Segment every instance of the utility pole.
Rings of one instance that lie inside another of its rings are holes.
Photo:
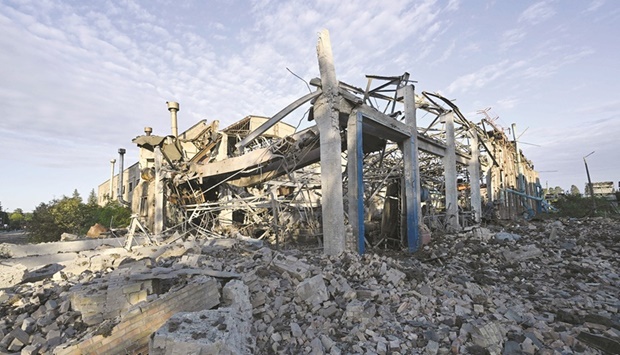
[[[593,184],[592,184],[590,175],[586,159],[589,156],[595,153],[595,151],[592,151],[592,152],[585,156],[583,158],[584,163],[588,180],[588,186],[589,188],[592,201],[593,210],[595,213],[596,209],[596,203],[593,188]]]

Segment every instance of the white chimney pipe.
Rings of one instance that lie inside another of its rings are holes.
[[[168,109],[170,112],[171,118],[171,122],[172,134],[174,137],[178,137],[177,117],[177,113],[179,110],[179,103],[169,101],[165,103],[167,103]]]
[[[108,200],[111,201],[114,199],[113,196],[113,189],[114,173],[114,169],[116,160],[115,159],[111,159],[110,161],[111,165],[110,186],[109,184],[109,196]]]

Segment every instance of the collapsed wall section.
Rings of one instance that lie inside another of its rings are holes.
[[[179,312],[193,312],[212,308],[220,304],[220,296],[218,282],[212,278],[200,277],[194,279],[191,283],[179,289],[170,291],[161,297],[149,302],[143,302],[130,309],[121,321],[104,334],[90,334],[85,338],[75,343],[55,349],[54,354],[61,355],[94,354],[131,354],[144,353],[148,347],[149,337],[163,325],[170,317]]]

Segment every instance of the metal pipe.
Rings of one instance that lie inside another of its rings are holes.
[[[175,102],[167,101],[168,110],[170,111],[171,119],[171,124],[172,134],[174,137],[178,137],[177,115],[177,113],[179,110],[179,103]]]
[[[586,159],[589,156],[595,153],[595,151],[594,151],[583,157],[585,167],[587,175],[588,180],[588,184],[592,201],[593,209],[593,211],[596,211],[596,202],[593,189],[593,185],[591,181],[590,175]]]
[[[110,180],[109,192],[108,201],[112,201],[114,199],[113,196],[113,184],[114,174],[114,170],[116,159],[111,159],[110,161],[111,165]]]
[[[118,150],[119,156],[119,170],[118,187],[117,198],[120,203],[125,206],[129,206],[130,205],[123,197],[123,190],[124,186],[123,186],[124,164],[124,155],[127,151],[123,148],[119,148]]]
[[[517,181],[517,186],[520,192],[525,192],[524,176],[523,175],[521,160],[521,154],[519,150],[518,143],[516,135],[516,124],[512,122],[512,126],[511,124],[513,138],[515,151],[516,152],[516,156],[517,174],[518,172]]]

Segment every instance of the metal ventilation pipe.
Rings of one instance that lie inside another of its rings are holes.
[[[179,103],[175,102],[167,101],[168,110],[170,111],[171,118],[171,122],[172,134],[174,137],[178,137],[177,117],[177,113],[179,110]]]
[[[117,198],[120,203],[126,206],[130,206],[129,202],[125,201],[123,197],[123,187],[124,159],[124,155],[127,151],[123,148],[119,148],[118,150],[119,156],[119,170],[118,187]]]
[[[112,201],[114,199],[113,196],[113,185],[114,173],[114,169],[116,161],[116,159],[112,159],[110,160],[111,166],[110,185],[109,188],[109,196],[108,201]]]

